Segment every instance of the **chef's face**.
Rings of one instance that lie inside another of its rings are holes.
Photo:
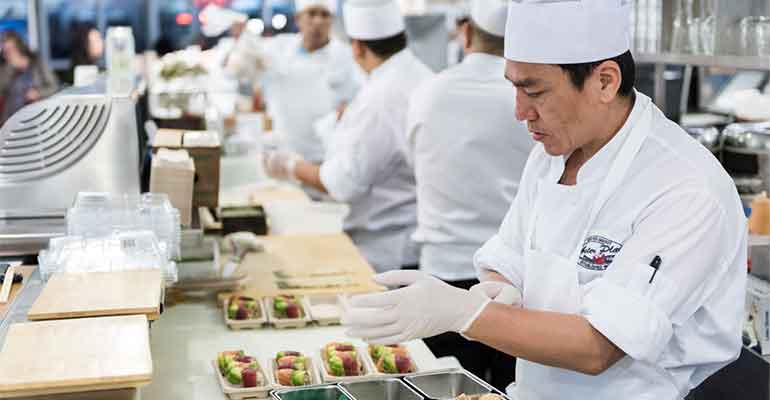
[[[332,23],[332,14],[326,7],[320,6],[312,6],[305,9],[298,14],[296,18],[296,22],[299,30],[302,34],[306,42],[309,42],[319,47],[326,44],[329,40]]]
[[[534,140],[543,144],[546,152],[553,156],[567,155],[593,141],[596,135],[602,132],[599,128],[602,123],[600,115],[601,103],[596,97],[592,86],[594,77],[589,77],[581,90],[572,83],[567,72],[556,65],[537,64],[506,61],[506,77],[516,88],[516,116],[518,120],[526,122]]]

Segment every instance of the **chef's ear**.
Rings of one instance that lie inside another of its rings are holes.
[[[355,60],[356,59],[363,59],[365,55],[365,47],[362,42],[356,39],[352,39],[351,42],[351,49]]]
[[[604,103],[608,103],[616,99],[622,83],[622,73],[620,67],[617,62],[609,60],[601,63],[594,71],[594,79],[598,79],[595,86],[599,91],[599,99]]]

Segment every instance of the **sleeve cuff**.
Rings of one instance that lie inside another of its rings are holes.
[[[590,324],[607,338],[611,342],[622,350],[633,359],[650,363],[655,363],[659,359],[673,335],[672,324],[666,314],[661,311],[653,301],[606,278],[600,278],[584,287],[581,314],[588,320]]]
[[[347,202],[352,200],[358,193],[356,187],[351,178],[350,180],[342,167],[338,159],[332,159],[323,163],[320,168],[320,179],[329,195],[337,201]]]
[[[523,267],[523,260],[521,255],[514,251],[502,241],[499,235],[495,235],[482,246],[474,255],[474,266],[476,270],[477,276],[481,275],[482,270],[487,270],[499,273],[519,289],[523,288],[523,283],[518,268]]]

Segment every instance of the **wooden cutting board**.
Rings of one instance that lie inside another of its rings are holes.
[[[273,187],[267,187],[258,189],[252,192],[249,197],[251,205],[263,205],[267,203],[279,201],[292,201],[311,202],[310,198],[300,187],[284,186],[277,186]]]
[[[265,246],[265,252],[247,254],[236,273],[245,273],[250,277],[243,294],[254,297],[273,296],[280,294],[295,294],[299,295],[335,293],[357,293],[377,291],[382,289],[371,281],[375,271],[363,257],[348,236],[344,234],[325,235],[279,236],[269,236],[262,238]],[[293,288],[280,285],[300,286]]]
[[[150,383],[152,376],[152,361],[150,351],[148,319],[143,315],[75,319],[12,324],[9,329],[0,356],[0,397],[17,397],[64,393],[72,393],[140,387]]]
[[[88,317],[145,314],[151,321],[159,318],[162,286],[161,270],[133,270],[131,271],[79,273],[61,273],[53,274],[28,313],[28,320],[43,320]]]

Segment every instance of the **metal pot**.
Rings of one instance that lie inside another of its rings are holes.
[[[723,132],[724,140],[724,146],[732,151],[751,154],[766,154],[770,153],[770,122],[763,122],[761,123],[739,123],[728,125]]]
[[[717,128],[712,126],[713,127],[686,127],[684,128],[690,136],[694,138],[705,147],[715,154],[721,150],[721,139],[722,135]]]

